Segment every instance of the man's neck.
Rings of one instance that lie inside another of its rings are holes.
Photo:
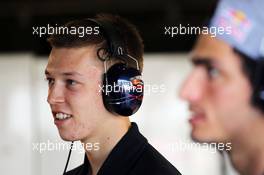
[[[248,124],[248,128],[243,128],[238,136],[232,140],[232,149],[229,153],[232,163],[237,170],[243,175],[263,175],[264,173],[264,139],[263,135],[264,131],[264,119],[260,117],[259,121],[255,121],[254,123]]]
[[[96,131],[95,136],[96,137],[89,138],[82,140],[88,160],[89,160],[90,166],[91,175],[96,175],[111,151],[126,133],[128,130],[131,124],[128,118],[123,118],[113,121],[108,121],[100,125],[100,129]],[[98,149],[91,149],[89,151],[88,147],[85,148],[86,145],[90,145],[93,144],[93,146],[96,142],[98,145]]]

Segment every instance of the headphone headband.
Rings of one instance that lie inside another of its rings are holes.
[[[106,42],[107,42],[108,49],[107,51],[109,55],[110,53],[109,57],[114,57],[119,59],[127,63],[129,59],[130,60],[132,60],[136,63],[136,67],[138,71],[139,69],[139,65],[137,59],[128,54],[125,44],[122,38],[121,37],[121,33],[110,23],[106,21],[102,21],[89,18],[85,19],[94,23],[99,26],[100,30],[101,33],[102,31],[102,36],[105,37]],[[108,59],[106,58],[102,58],[99,53],[100,53],[101,49],[105,49],[103,48],[102,48],[98,50],[97,55],[100,60],[105,61]]]
[[[101,33],[102,31],[102,36],[105,37],[107,44],[108,48],[107,52],[108,51],[111,57],[117,57],[117,58],[123,55],[127,54],[127,52],[124,41],[123,40],[121,37],[121,33],[110,23],[106,21],[102,21],[89,18],[86,19],[92,22],[93,22],[99,26],[100,30]]]

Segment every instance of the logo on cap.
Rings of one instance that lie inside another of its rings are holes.
[[[230,26],[232,31],[231,34],[232,38],[236,40],[236,42],[243,43],[252,28],[252,24],[250,20],[243,11],[236,9],[228,7],[224,8],[223,8],[216,23],[217,25],[226,27]]]

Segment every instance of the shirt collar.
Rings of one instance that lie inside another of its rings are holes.
[[[102,175],[111,174],[120,175],[129,174],[127,173],[131,171],[131,169],[142,153],[144,149],[147,144],[147,139],[139,132],[138,127],[136,123],[131,123],[131,126],[128,131],[121,139],[113,149],[110,153],[106,160],[104,162],[97,175]],[[89,170],[90,166],[89,162],[86,155],[85,156],[84,164],[81,175],[82,174],[87,174]]]

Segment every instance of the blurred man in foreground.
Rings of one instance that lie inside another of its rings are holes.
[[[215,37],[208,35],[200,35],[191,55],[194,68],[183,85],[181,90],[180,95],[184,100],[188,101],[192,115],[189,121],[192,127],[191,137],[195,140],[201,142],[206,142],[210,143],[215,142],[225,145],[229,143],[232,145],[231,150],[227,151],[233,165],[238,172],[244,175],[264,175],[264,73],[264,14],[263,9],[264,5],[264,1],[258,0],[224,0],[219,2],[216,12],[210,22],[209,27],[231,27],[231,34],[219,34]]]

